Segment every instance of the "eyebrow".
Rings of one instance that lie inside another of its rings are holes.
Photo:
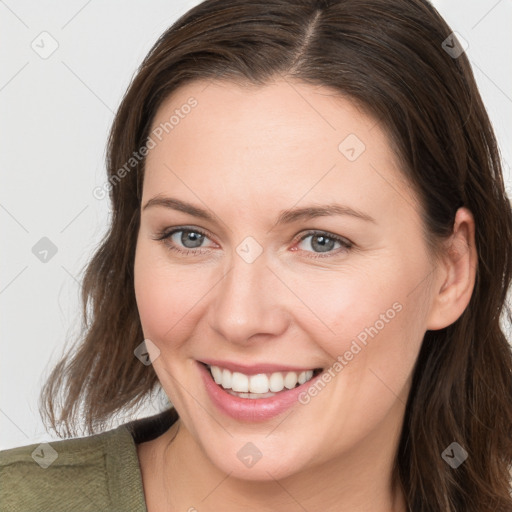
[[[324,216],[341,215],[347,215],[369,222],[376,223],[375,219],[369,215],[365,213],[343,205],[334,203],[320,206],[313,205],[305,207],[282,210],[279,214],[275,225],[288,224],[301,220]],[[159,196],[155,196],[144,204],[143,211],[149,208],[158,206],[183,212],[188,214],[211,222],[215,222],[215,218],[206,210],[183,201],[174,198]]]

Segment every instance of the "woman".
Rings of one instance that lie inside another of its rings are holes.
[[[500,325],[512,273],[512,214],[504,187],[496,141],[462,46],[427,0],[271,0],[254,2],[207,0],[183,16],[160,37],[140,68],[117,113],[109,141],[108,182],[94,193],[110,193],[113,211],[111,228],[87,269],[83,285],[84,312],[88,321],[79,349],[58,364],[42,392],[42,408],[53,429],[63,422],[69,436],[81,425],[80,404],[90,436],[2,452],[2,502],[13,510],[145,510],[414,511],[512,511],[510,468],[512,461],[512,352]],[[104,421],[145,401],[160,385],[173,406],[158,415],[101,432]]]

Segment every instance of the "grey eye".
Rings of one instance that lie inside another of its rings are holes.
[[[302,239],[300,243],[305,243],[306,239],[311,239],[308,245],[312,248],[314,252],[327,252],[332,251],[335,247],[336,243],[340,244],[340,242],[335,239],[331,237],[326,236],[322,234],[309,234]]]
[[[181,233],[181,235],[179,238],[179,242],[186,248],[192,249],[200,247],[205,237],[205,235],[192,230],[181,230],[174,233],[171,238],[172,238]],[[177,240],[172,240],[175,242]]]

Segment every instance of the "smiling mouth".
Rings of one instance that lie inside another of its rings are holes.
[[[212,378],[216,384],[229,394],[242,398],[265,398],[273,396],[277,394],[291,390],[308,382],[322,372],[323,368],[317,368],[298,372],[292,371],[287,371],[247,375],[240,372],[233,372],[227,369],[217,366],[201,363],[209,372]]]

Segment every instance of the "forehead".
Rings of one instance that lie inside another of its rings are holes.
[[[237,198],[255,203],[265,197],[294,203],[306,194],[313,200],[337,200],[341,198],[370,206],[388,208],[393,196],[410,194],[386,134],[378,123],[355,103],[329,88],[283,80],[264,86],[244,86],[229,82],[193,82],[180,88],[164,101],[154,118],[152,129],[155,145],[147,155],[143,196],[178,190],[192,198],[190,188],[197,188],[211,197],[219,195],[219,200],[233,201]]]
[[[243,85],[230,82],[213,82],[199,81],[180,87],[162,103],[153,121],[152,130],[161,130],[164,138],[168,135],[175,141],[190,140],[190,128],[192,124],[198,142],[205,146],[209,141],[223,140],[225,144],[244,143],[247,149],[264,145],[267,150],[284,142],[291,143],[295,142],[298,148],[313,149],[312,141],[320,140],[337,145],[341,136],[352,133],[365,140],[377,123],[353,102],[328,87],[311,85],[289,80],[278,80],[265,86]],[[378,128],[372,135],[374,147],[387,142]],[[194,108],[189,107],[194,102]]]

